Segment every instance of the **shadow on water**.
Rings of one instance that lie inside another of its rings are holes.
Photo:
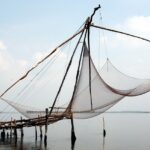
[[[150,138],[150,132],[149,128],[150,120],[150,114],[108,114],[109,123],[107,123],[106,127],[107,131],[106,136],[103,131],[103,126],[102,122],[99,127],[99,118],[93,123],[87,124],[86,120],[83,122],[76,122],[79,124],[76,129],[77,140],[72,144],[71,141],[70,130],[67,129],[71,126],[67,126],[67,122],[62,122],[54,126],[51,126],[51,130],[48,134],[47,142],[47,146],[44,145],[44,137],[41,141],[39,131],[38,133],[37,140],[35,140],[35,136],[33,128],[25,130],[25,134],[23,138],[21,138],[21,134],[18,132],[17,140],[16,141],[13,134],[12,138],[9,136],[7,139],[7,129],[3,140],[0,136],[0,150],[92,150],[90,149],[97,150],[109,150],[116,149],[127,150],[125,149],[132,150],[134,149],[139,150],[149,150],[150,144],[149,140]],[[65,131],[64,129],[65,124]]]

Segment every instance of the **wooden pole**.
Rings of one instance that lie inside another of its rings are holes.
[[[10,138],[12,138],[12,118],[11,116],[10,128]]]
[[[45,116],[45,133],[44,140],[44,144],[47,145],[47,138],[48,124],[48,108],[46,108],[45,111],[46,115]]]
[[[35,139],[37,142],[37,126],[35,126]]]
[[[43,136],[42,131],[42,126],[41,125],[39,126],[40,130],[40,138],[42,141]]]
[[[24,134],[23,130],[22,117],[21,118],[21,126],[22,124],[21,131],[21,138],[23,138]]]
[[[71,143],[73,146],[76,140],[76,137],[74,127],[73,115],[71,115]]]
[[[16,120],[14,120],[14,123],[15,127],[14,128],[14,132],[15,140],[17,140],[17,131],[16,124]]]
[[[42,130],[42,125],[39,126],[40,134],[40,139],[41,141],[43,137]],[[38,119],[40,123],[40,116],[38,114]]]
[[[108,28],[101,26],[99,26],[92,24],[91,27],[98,28],[100,29],[109,31],[121,34],[135,38],[140,39],[145,41],[150,42],[150,40],[142,37],[131,34],[117,30]]]

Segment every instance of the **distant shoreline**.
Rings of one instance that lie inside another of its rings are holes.
[[[108,112],[103,112],[106,113],[150,113],[150,111],[106,111]],[[17,114],[20,112],[0,112],[0,114],[12,113]]]
[[[107,113],[150,113],[150,111],[107,111],[109,112],[104,112]]]

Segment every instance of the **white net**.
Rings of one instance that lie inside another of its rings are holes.
[[[132,77],[126,75],[121,72],[116,68],[113,65],[110,61],[111,60],[107,59],[106,63],[105,63],[100,72],[100,74],[104,81],[110,86],[116,89],[119,89],[123,91],[116,90],[117,93],[127,96],[136,96],[141,95],[149,91],[150,91],[150,79],[139,79]],[[127,91],[129,90],[129,88],[131,92],[129,93],[125,91]]]
[[[12,101],[1,98],[1,100],[5,101],[7,103],[20,113],[27,118],[36,118],[36,117],[45,115],[45,112],[44,114],[41,110],[40,112],[39,109],[38,109],[31,107],[23,105],[20,104]],[[37,112],[38,111],[38,113],[34,113],[32,112]]]
[[[100,74],[98,73],[90,56],[86,45],[84,45],[84,49],[80,73],[72,103],[71,111],[72,111],[74,119],[75,118],[84,119],[96,116],[104,112],[110,108],[126,96],[135,96],[143,94],[149,91],[150,91],[150,80],[138,79],[130,77],[122,73],[115,68],[109,60],[107,60],[107,61],[101,70]],[[14,102],[6,100],[3,100],[6,102],[14,108],[19,112],[28,118],[34,118],[36,117],[45,115],[45,112],[38,109],[27,107],[24,106]],[[53,109],[53,113],[58,114],[63,114],[68,107],[56,107]],[[90,90],[91,88],[91,92],[90,94]]]
[[[117,102],[123,98],[125,96],[116,93],[106,84],[105,83],[99,75],[92,61],[93,60],[90,60],[91,66],[91,85],[92,101],[90,97],[89,74],[89,55],[86,45],[85,48],[83,56],[82,65],[82,66],[80,75],[77,87],[72,105],[72,112],[74,112],[74,117],[79,119],[81,114],[81,118],[85,118],[92,117],[101,113],[102,113],[111,107]],[[91,106],[91,100],[93,104],[92,108]],[[130,92],[129,90],[128,93]]]
[[[74,117],[77,118],[87,118],[95,116],[100,114],[106,111],[107,110],[126,96],[135,96],[143,94],[149,91],[150,91],[150,80],[138,79],[133,78],[125,75],[120,72],[111,64],[109,60],[106,63],[103,67],[101,71],[101,76],[100,76],[95,67],[91,58],[90,59],[90,65],[89,64],[89,55],[87,47],[85,45],[85,48],[83,56],[82,66],[80,75],[77,87],[72,105],[72,112],[74,113]],[[92,99],[90,96],[89,72],[89,67],[91,65],[91,87]],[[91,106],[91,100],[93,104],[93,106]]]

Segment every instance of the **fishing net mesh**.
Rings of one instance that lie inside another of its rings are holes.
[[[98,73],[94,64],[90,56],[89,57],[89,52],[87,47],[85,44],[84,49],[83,56],[81,66],[80,73],[77,84],[77,89],[76,87],[71,107],[71,112],[73,113],[73,117],[75,118],[84,119],[96,116],[104,112],[113,106],[122,99],[126,96],[137,96],[145,93],[149,91],[150,91],[150,80],[138,79],[128,76],[122,73],[114,67],[110,61],[108,59],[106,62],[99,73]],[[6,102],[26,117],[28,118],[32,118],[45,115],[45,112],[38,109],[28,108],[24,106],[17,103],[11,102],[13,101],[3,100]],[[62,109],[61,106],[59,107],[54,108],[52,113],[58,114],[62,114],[65,112],[65,108]],[[91,83],[91,96],[90,93],[90,81]],[[91,76],[91,81],[89,78],[90,74]]]
[[[119,101],[126,96],[137,96],[145,93],[149,91],[150,91],[150,80],[138,79],[128,76],[118,71],[112,64],[108,59],[106,63],[105,63],[101,70],[100,75],[97,71],[91,58],[90,57],[91,73],[91,83],[92,99],[91,99],[89,89],[90,91],[89,76],[89,55],[87,47],[85,45],[85,48],[83,56],[82,66],[78,84],[74,98],[72,106],[72,110],[74,113],[74,117],[77,118],[87,118],[95,116],[100,114],[104,112],[110,108]],[[91,102],[92,100],[93,106],[91,110],[91,107]]]

